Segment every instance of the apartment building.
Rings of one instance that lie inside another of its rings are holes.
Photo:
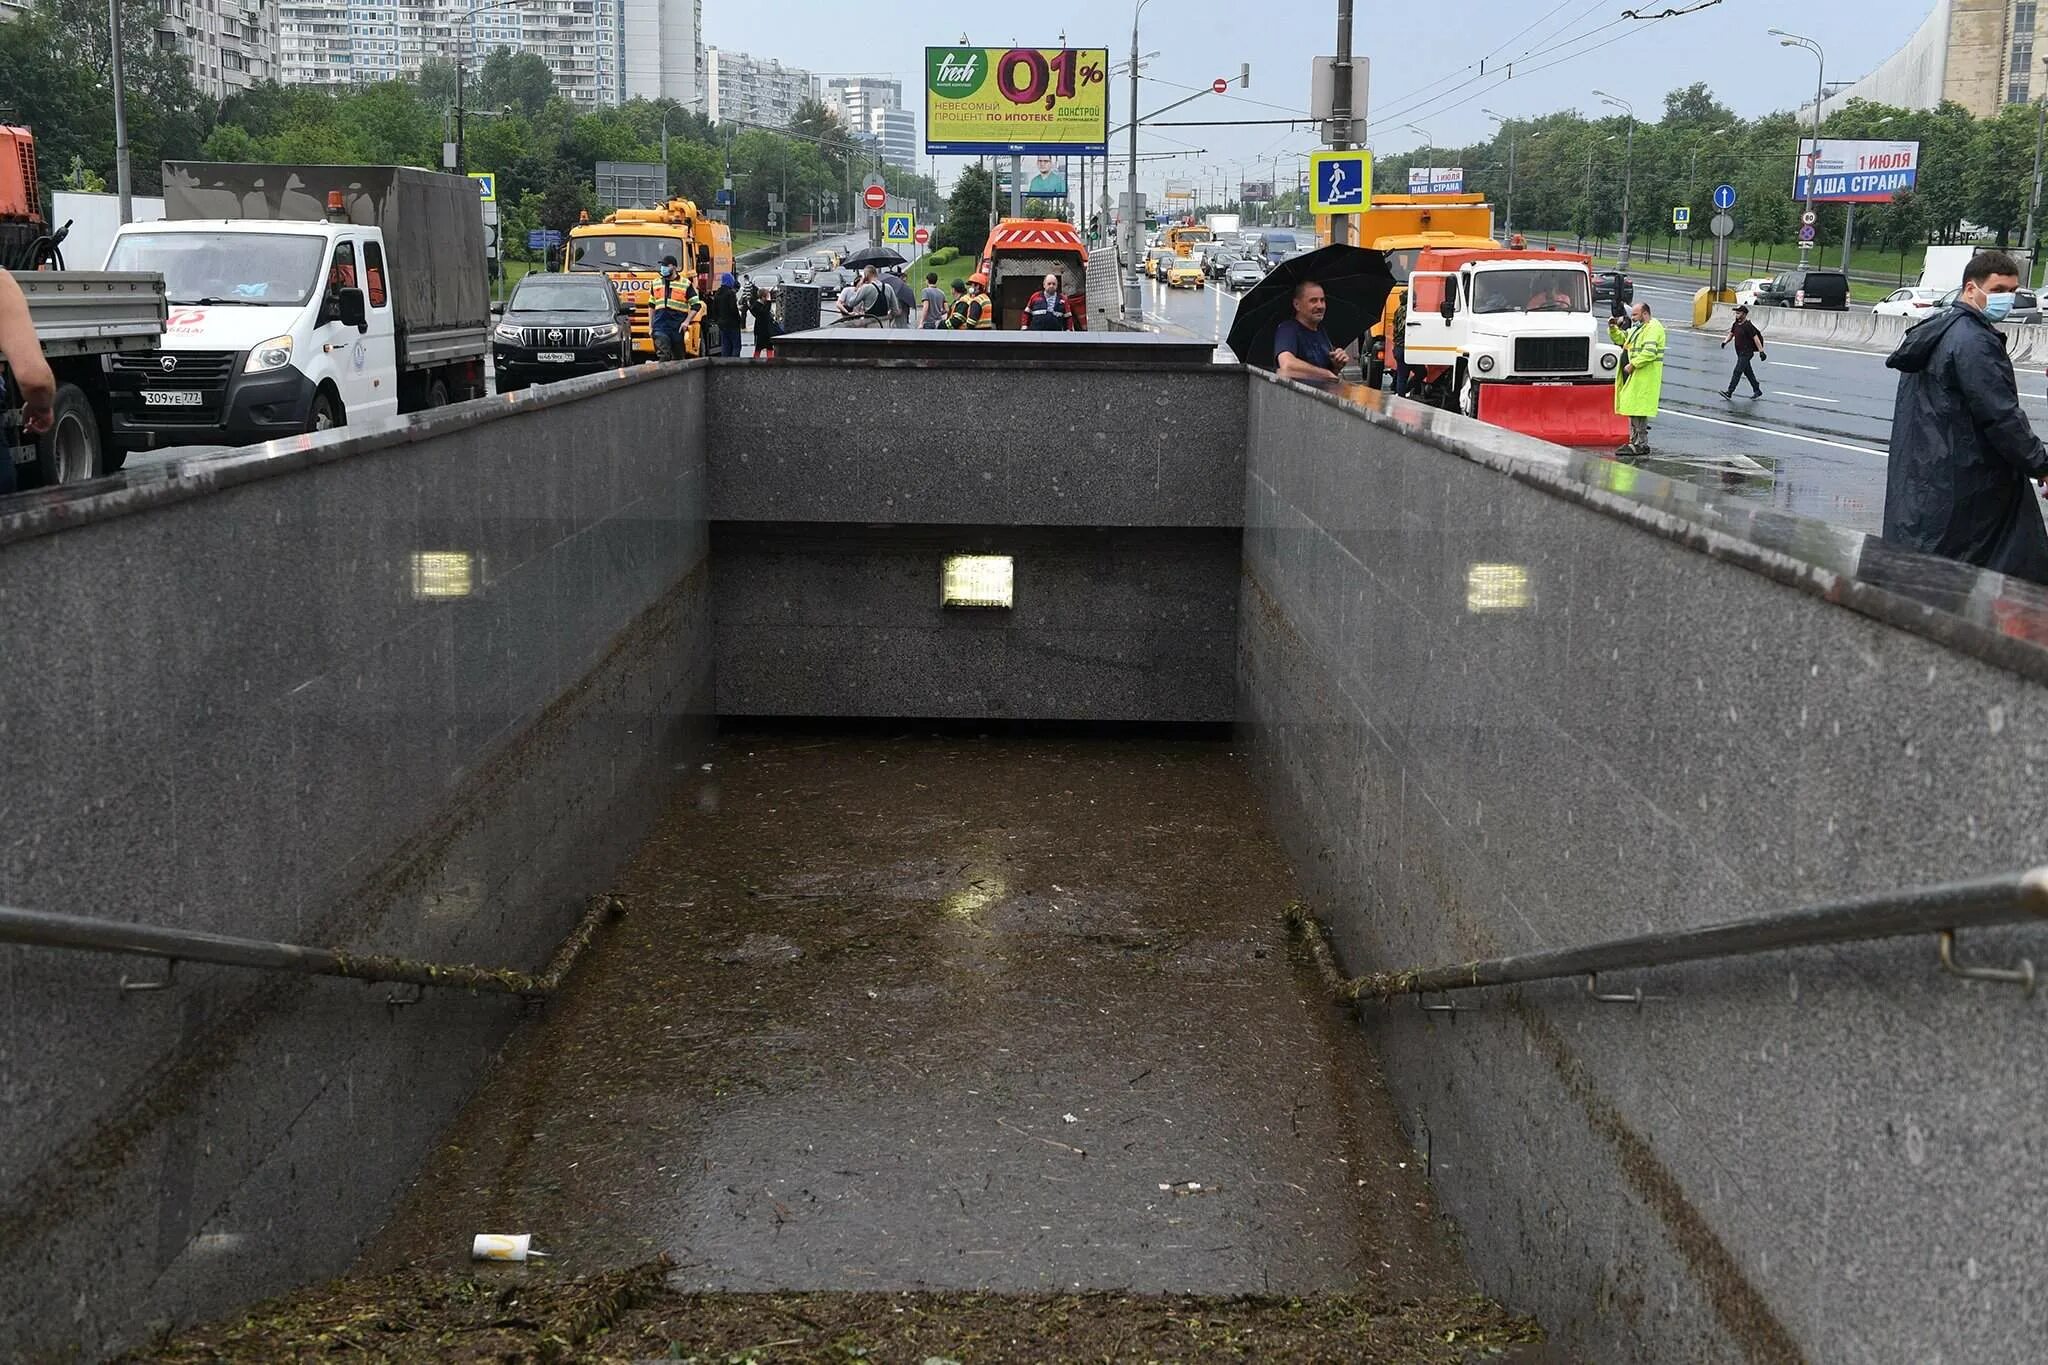
[[[275,0],[162,0],[162,17],[155,29],[158,47],[181,54],[190,64],[193,82],[202,95],[220,101],[257,82],[278,78],[278,13]]]
[[[471,13],[472,3],[377,3],[373,0],[269,0],[278,4],[277,77],[286,83],[336,87],[376,82],[416,74],[427,61],[477,64],[499,47],[541,56],[564,97],[583,105],[615,105],[629,98],[666,96],[688,104],[698,96],[702,49],[698,37],[701,0],[539,0]]]
[[[876,145],[885,164],[908,171],[916,170],[918,147],[915,116],[911,111],[900,108],[875,108],[870,111],[866,132]]]
[[[2041,58],[2048,55],[2048,4],[2036,0],[1936,0],[1925,20],[1904,46],[1866,76],[1828,95],[1821,106],[1825,117],[1855,98],[1913,109],[1932,109],[1945,100],[1956,102],[1978,117],[1990,116],[2006,105],[2027,103],[2045,92]],[[1812,100],[1803,103],[1801,117],[1812,117]]]
[[[819,97],[819,79],[808,71],[784,66],[776,59],[758,59],[745,54],[712,47],[706,49],[705,78],[709,116],[714,122],[726,119],[770,127],[786,127],[799,104]]]
[[[871,132],[872,112],[878,109],[903,109],[903,89],[900,81],[883,78],[854,76],[829,78],[824,85],[823,102],[837,115],[843,127],[865,133]]]

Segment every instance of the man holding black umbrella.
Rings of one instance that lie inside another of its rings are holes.
[[[1322,284],[1312,280],[1304,280],[1296,284],[1292,297],[1294,317],[1280,324],[1273,337],[1277,372],[1281,377],[1315,383],[1326,383],[1335,380],[1351,359],[1347,351],[1334,345],[1323,327],[1328,307],[1326,291]]]

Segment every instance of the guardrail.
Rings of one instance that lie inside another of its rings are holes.
[[[624,910],[616,895],[596,896],[539,975],[465,964],[428,963],[387,955],[345,953],[338,950],[0,906],[0,942],[27,946],[141,955],[168,960],[169,966],[162,979],[131,981],[124,974],[119,985],[127,991],[162,990],[173,984],[178,961],[349,978],[363,981],[461,989],[543,1000],[555,994],[601,924]]]
[[[1691,929],[1637,936],[1570,948],[1402,971],[1378,972],[1339,981],[1334,989],[1347,1001],[1424,995],[1584,976],[1589,994],[1600,1001],[1641,1004],[1646,998],[1640,988],[1627,994],[1601,992],[1597,978],[1601,972],[1648,968],[1789,949],[1933,933],[1939,937],[1938,961],[1943,970],[1958,977],[2020,985],[2031,995],[2037,977],[2032,961],[2023,959],[2013,968],[1969,966],[1956,961],[1954,934],[1961,929],[2048,922],[2048,866],[2009,874],[1818,904],[1785,912]],[[1307,913],[1296,908],[1288,916],[1297,933],[1321,933]]]

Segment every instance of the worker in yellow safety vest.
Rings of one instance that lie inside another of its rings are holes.
[[[660,361],[678,360],[684,357],[685,334],[691,311],[687,286],[680,286],[676,280],[677,262],[673,256],[664,256],[660,262],[660,281],[649,293],[650,331],[655,344],[656,359]]]

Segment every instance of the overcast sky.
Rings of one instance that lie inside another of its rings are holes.
[[[1825,45],[1830,83],[1855,79],[1902,45],[1932,9],[1932,0],[1726,0],[1691,14],[1650,24],[1619,19],[1625,8],[1651,14],[1690,7],[1699,0],[1358,0],[1355,47],[1371,61],[1371,145],[1384,154],[1419,148],[1425,139],[1400,124],[1419,123],[1438,145],[1474,142],[1491,126],[1481,107],[1514,117],[1598,104],[1590,89],[1609,89],[1654,119],[1666,91],[1703,79],[1737,112],[1747,116],[1793,107],[1811,95],[1817,71],[1810,53],[1781,47],[1765,31],[1775,25],[1813,36]],[[1115,61],[1129,49],[1131,0],[1061,0],[944,6],[893,0],[704,0],[704,42],[824,73],[885,74],[904,81],[906,104],[922,115],[922,47],[958,43],[962,21],[976,46],[1057,46],[1108,47]],[[1194,102],[1167,118],[1266,119],[1306,111],[1310,57],[1334,50],[1335,0],[1150,0],[1141,27],[1141,48],[1151,54],[1140,104],[1148,112],[1251,62],[1251,88]],[[1147,129],[1141,152],[1194,149],[1167,166],[1147,161],[1142,179],[1155,191],[1166,176],[1200,176],[1204,167],[1223,168],[1234,179],[1247,164],[1314,148],[1313,133],[1273,127]],[[1127,116],[1127,87],[1119,78],[1112,104],[1113,123]],[[938,159],[939,179],[950,183],[957,161]]]

